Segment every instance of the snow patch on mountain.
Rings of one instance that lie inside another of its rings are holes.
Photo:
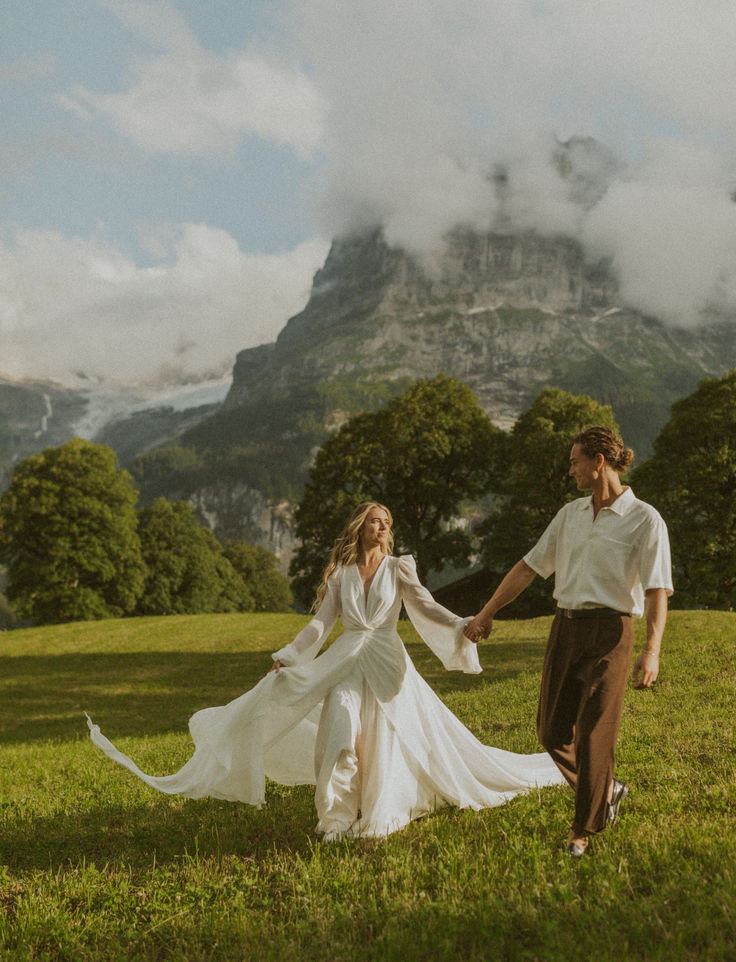
[[[140,412],[160,408],[181,411],[222,402],[229,391],[232,378],[228,377],[199,383],[183,385],[176,389],[162,392],[144,388],[139,385],[108,381],[80,384],[80,392],[87,400],[86,414],[73,426],[74,434],[93,441],[108,424],[120,421]]]

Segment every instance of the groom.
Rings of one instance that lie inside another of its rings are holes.
[[[646,642],[635,662],[632,679],[635,688],[651,688],[658,676],[660,647],[667,616],[667,597],[672,594],[670,551],[666,525],[654,508],[636,498],[619,477],[633,461],[634,454],[610,428],[595,426],[578,433],[572,445],[569,473],[580,491],[591,491],[593,495],[564,504],[533,549],[509,571],[480,613],[465,627],[465,634],[473,643],[489,636],[496,613],[519,595],[538,574],[545,579],[554,572],[556,609],[544,661],[537,721],[538,737],[575,792],[575,815],[566,844],[568,855],[582,856],[591,836],[615,821],[628,787],[614,777],[615,750],[633,645],[632,617],[646,616]]]

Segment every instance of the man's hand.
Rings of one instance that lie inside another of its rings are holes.
[[[481,618],[480,613],[470,622],[464,627],[464,634],[472,643],[477,643],[481,640],[485,640],[491,634],[493,623],[493,617]]]
[[[485,606],[464,629],[464,634],[471,642],[475,643],[488,637],[492,630],[494,617],[497,612],[516,598],[531,582],[537,574],[522,559],[512,567]]]
[[[635,689],[651,688],[657,679],[659,671],[659,654],[645,650],[638,655],[635,663],[632,675],[632,684]]]

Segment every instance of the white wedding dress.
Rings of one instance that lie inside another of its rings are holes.
[[[415,669],[396,630],[402,602],[415,628],[446,668],[479,674],[478,649],[461,634],[465,621],[439,605],[418,580],[412,556],[384,558],[367,593],[355,565],[337,568],[317,614],[288,646],[272,654],[288,667],[267,674],[256,686],[224,706],[200,710],[188,722],[196,750],[179,772],[161,777],[147,775],[113,746],[88,717],[92,740],[102,750],[159,791],[196,798],[208,796],[260,806],[265,802],[265,777],[287,785],[316,784],[315,802],[319,819],[316,831],[329,839],[351,836],[383,836],[404,826],[411,820],[445,805],[480,809],[497,805],[536,786],[567,784],[547,753],[521,755],[481,744],[442,702]],[[315,657],[340,616],[344,632],[325,652]]]

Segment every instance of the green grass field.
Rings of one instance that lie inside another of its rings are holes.
[[[315,820],[311,788],[270,785],[263,810],[212,800],[195,801],[161,796],[106,758],[89,742],[83,710],[147,771],[162,774],[178,768],[191,751],[186,719],[201,707],[225,702],[255,682],[270,667],[270,654],[305,622],[297,615],[231,615],[122,620],[7,632],[0,637],[0,959],[122,962],[126,960],[565,960],[736,960],[736,669],[736,613],[672,612],[666,635],[661,680],[652,692],[628,692],[619,747],[618,774],[632,786],[616,827],[592,842],[590,854],[574,862],[561,853],[573,811],[569,789],[547,789],[480,813],[445,809],[384,840],[322,844],[311,833]],[[499,623],[492,640],[481,647],[482,676],[445,673],[406,622],[399,626],[418,669],[479,739],[515,751],[538,751],[534,730],[537,688],[549,619]]]

